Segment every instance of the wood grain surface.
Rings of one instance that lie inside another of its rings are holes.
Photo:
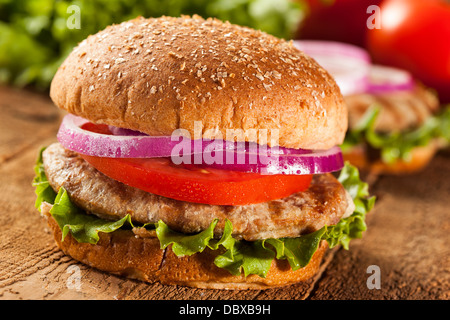
[[[228,300],[299,300],[303,299],[320,300],[354,300],[389,299],[446,300],[450,299],[450,252],[449,248],[450,220],[450,152],[441,152],[423,172],[408,176],[385,176],[371,179],[371,192],[378,197],[375,209],[368,215],[368,228],[363,238],[352,241],[348,251],[341,248],[329,250],[316,277],[305,283],[278,289],[241,291],[205,290],[155,284],[147,284],[103,273],[78,263],[58,250],[45,222],[34,207],[35,195],[31,182],[34,175],[33,168],[39,149],[56,140],[56,134],[62,114],[44,94],[5,87],[0,88],[0,300],[34,299],[38,300],[79,299],[174,300],[186,299],[199,300],[215,299]],[[372,268],[378,268],[381,282],[379,289],[367,287],[373,273]]]

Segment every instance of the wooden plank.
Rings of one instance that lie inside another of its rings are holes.
[[[57,130],[59,121],[63,112],[54,106],[49,98],[46,94],[38,93],[0,86],[0,109],[2,113],[2,117],[0,117],[0,163],[9,159],[18,153],[36,143],[43,137],[54,136]]]

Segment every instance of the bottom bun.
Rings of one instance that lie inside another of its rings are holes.
[[[99,233],[99,240],[97,244],[79,243],[69,233],[62,242],[62,233],[58,225],[49,212],[52,206],[44,202],[41,206],[41,213],[47,218],[48,224],[52,231],[57,245],[65,254],[91,267],[110,273],[151,283],[159,282],[163,284],[184,286],[209,289],[265,289],[290,285],[296,283],[305,281],[311,278],[317,273],[324,254],[328,247],[328,243],[322,240],[318,249],[307,266],[297,270],[292,270],[287,260],[274,259],[267,275],[264,279],[256,275],[244,276],[234,276],[224,269],[219,268],[213,263],[217,253],[207,248],[202,253],[198,253],[191,256],[177,257],[170,248],[166,249],[160,249],[160,243],[155,233],[145,237],[137,236],[132,230],[117,230],[111,233]]]
[[[373,174],[408,174],[421,171],[422,169],[426,167],[436,153],[439,148],[438,142],[433,142],[426,146],[412,148],[410,161],[403,161],[399,160],[392,163],[384,163],[381,159],[369,161],[366,150],[363,146],[357,146],[348,151],[343,154],[344,160],[349,161],[349,162],[363,171],[369,172]]]

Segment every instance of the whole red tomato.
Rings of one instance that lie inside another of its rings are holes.
[[[443,0],[385,0],[381,5],[381,29],[368,30],[367,37],[367,46],[375,62],[409,70],[413,75],[427,85],[438,91],[441,102],[450,102],[450,3]]]

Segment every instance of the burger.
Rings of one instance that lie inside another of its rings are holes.
[[[438,151],[447,147],[450,140],[450,108],[441,107],[438,97],[432,89],[428,88],[417,82],[413,82],[407,89],[397,90],[385,90],[359,93],[345,96],[349,111],[349,128],[344,143],[341,147],[344,154],[344,159],[349,161],[360,169],[373,174],[390,174],[401,175],[419,172],[427,166]]]
[[[179,17],[140,18],[110,26],[80,43],[60,66],[51,84],[50,95],[55,104],[65,111],[55,142],[41,150],[35,168],[36,206],[52,230],[57,246],[75,260],[102,271],[151,283],[221,289],[262,289],[283,286],[308,280],[315,275],[327,249],[339,245],[348,249],[350,239],[360,238],[366,227],[364,220],[374,203],[374,197],[369,197],[368,185],[360,180],[357,169],[344,162],[338,145],[342,143],[347,129],[347,109],[339,89],[332,77],[311,58],[288,42],[262,32],[213,19],[183,16]]]

